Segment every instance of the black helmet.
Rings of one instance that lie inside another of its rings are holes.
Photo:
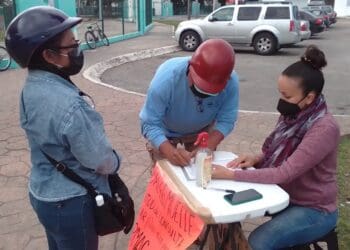
[[[47,42],[48,40],[80,23],[83,19],[75,17],[69,17],[64,13],[56,8],[45,6],[36,6],[28,9],[21,13],[12,20],[7,29],[5,37],[5,41],[6,47],[11,57],[22,67],[27,67],[36,49]]]

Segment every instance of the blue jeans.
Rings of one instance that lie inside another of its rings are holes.
[[[30,201],[33,208],[37,215],[39,220],[45,229],[48,242],[49,250],[98,250],[98,237],[94,225],[94,216],[93,212],[94,206],[94,200],[88,195],[81,196],[58,202],[46,202],[35,199],[30,193]]]
[[[250,245],[253,250],[273,250],[282,249],[298,245],[304,244],[317,239],[323,236],[333,229],[336,225],[338,215],[338,211],[330,213],[323,212],[315,209],[299,206],[292,205],[287,208],[273,217],[271,220],[261,225],[251,233],[248,240]]]

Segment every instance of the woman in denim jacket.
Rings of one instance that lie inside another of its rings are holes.
[[[79,73],[83,65],[84,56],[71,29],[83,19],[69,17],[59,10],[49,7],[40,6],[28,9],[16,17],[9,26],[6,35],[6,45],[10,54],[21,67],[28,68],[28,75],[20,97],[20,123],[26,133],[30,147],[32,166],[29,182],[29,193],[31,203],[40,221],[45,229],[48,241],[49,249],[98,249],[98,238],[94,225],[93,207],[95,201],[87,193],[85,188],[67,178],[52,165],[42,152],[44,152],[57,161],[61,161],[85,180],[93,185],[98,192],[109,193],[108,174],[116,173],[120,165],[120,160],[105,135],[102,117],[95,110],[92,102],[85,100],[92,99],[84,93],[71,81],[70,76]]]

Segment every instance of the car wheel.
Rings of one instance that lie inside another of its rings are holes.
[[[260,55],[269,55],[275,53],[277,50],[277,43],[276,38],[271,34],[266,32],[264,33],[257,34],[255,38],[254,37],[253,45],[256,52],[257,53]]]
[[[194,31],[186,31],[181,35],[180,44],[181,48],[186,51],[195,51],[201,42],[198,33]]]

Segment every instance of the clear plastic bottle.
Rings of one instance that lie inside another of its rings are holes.
[[[209,136],[207,132],[203,132],[198,135],[195,145],[198,145],[199,147],[195,157],[196,175],[196,182],[197,186],[204,188],[206,188],[211,179],[212,169],[212,152],[208,147],[208,140]]]

